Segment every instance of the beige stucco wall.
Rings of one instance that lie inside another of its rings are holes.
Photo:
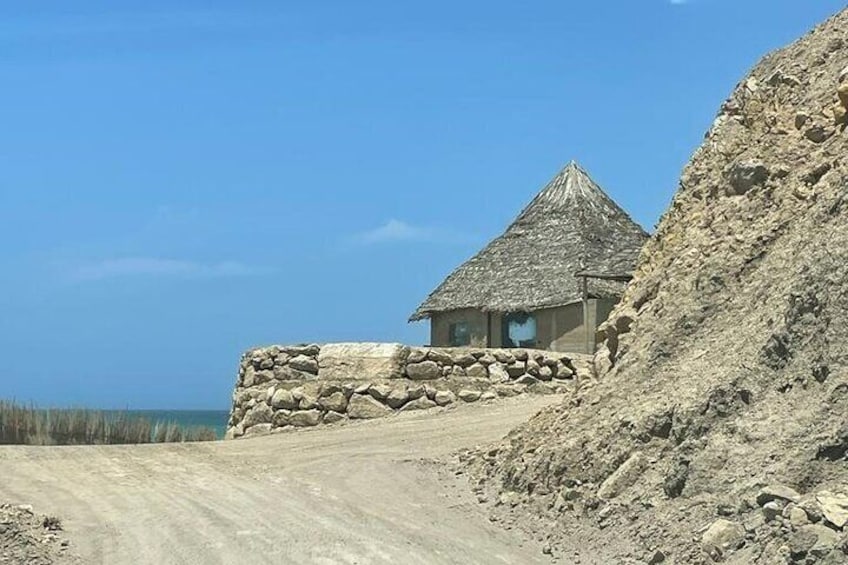
[[[535,311],[538,341],[537,348],[563,352],[589,353],[594,344],[590,343],[587,349],[586,334],[583,325],[583,303],[578,303],[562,307]],[[431,317],[431,345],[437,347],[449,347],[449,326],[453,323],[465,321],[471,325],[471,347],[502,347],[501,331],[502,315],[494,312],[489,315],[478,310],[465,309],[435,314]],[[589,322],[592,328],[590,340],[594,339],[594,329],[607,318],[616,302],[612,300],[599,300],[591,299],[589,303]],[[487,323],[491,318],[491,326],[488,330],[492,340],[487,344]]]
[[[445,347],[449,346],[449,334],[450,324],[461,322],[466,322],[470,324],[471,330],[471,347],[487,347],[487,332],[486,328],[487,318],[487,314],[478,310],[468,309],[452,311],[434,314],[431,319],[431,345]]]

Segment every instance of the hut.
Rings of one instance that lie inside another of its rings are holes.
[[[648,234],[592,180],[576,162],[571,162],[536,196],[504,233],[451,274],[415,311],[410,322],[429,318],[431,323],[431,345],[443,347],[521,347],[590,353],[594,347],[594,331],[605,320],[620,297]]]

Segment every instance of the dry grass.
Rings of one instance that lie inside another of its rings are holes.
[[[199,441],[209,441],[217,439],[214,429],[201,427],[184,428],[172,422],[152,422],[146,418],[120,413],[81,409],[39,409],[32,406],[27,407],[9,401],[0,401],[0,444],[51,445],[130,444]]]

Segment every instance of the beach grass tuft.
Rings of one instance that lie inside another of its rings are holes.
[[[217,439],[214,429],[206,427],[183,427],[173,422],[153,422],[147,418],[126,413],[83,409],[40,409],[34,406],[26,406],[13,402],[0,400],[0,444],[37,445],[92,445],[162,443],[208,441]]]

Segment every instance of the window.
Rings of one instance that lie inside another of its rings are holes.
[[[537,332],[536,319],[533,314],[519,312],[503,315],[502,330],[503,346],[509,348],[533,348],[537,347]]]
[[[458,322],[449,324],[449,343],[451,347],[460,347],[469,346],[471,342],[471,333],[469,324],[466,322]]]

